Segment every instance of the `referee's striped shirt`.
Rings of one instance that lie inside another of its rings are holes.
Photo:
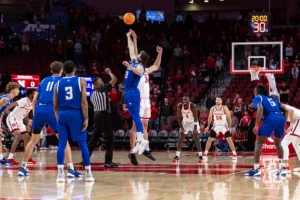
[[[100,112],[105,111],[110,113],[111,111],[109,100],[108,92],[112,89],[112,85],[109,83],[108,83],[103,86],[104,87],[99,88],[95,88],[92,93],[90,99],[92,103],[94,108],[94,112]]]

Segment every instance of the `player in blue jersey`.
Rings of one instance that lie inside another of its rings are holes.
[[[257,110],[257,115],[253,132],[256,134],[258,132],[258,138],[256,141],[254,155],[254,168],[244,174],[247,176],[260,176],[259,162],[263,144],[267,138],[271,137],[271,136],[274,131],[274,142],[277,152],[279,158],[280,166],[279,170],[276,173],[276,175],[281,175],[285,170],[286,163],[285,165],[283,158],[283,149],[281,145],[281,141],[284,135],[286,120],[288,116],[288,111],[284,105],[283,105],[274,98],[268,95],[268,92],[264,85],[260,84],[255,87],[254,92],[255,97],[252,102],[254,106]],[[263,117],[263,122],[261,126],[258,130],[258,125]]]
[[[143,126],[142,121],[140,117],[140,92],[138,88],[139,82],[145,71],[145,67],[148,60],[149,56],[145,51],[141,51],[137,56],[131,49],[130,52],[131,62],[124,61],[123,64],[127,69],[125,73],[124,85],[125,89],[125,101],[127,105],[128,109],[133,121],[133,126],[135,126],[137,134],[136,135],[136,140],[135,147],[131,149],[131,150],[128,156],[131,161],[136,160],[135,155],[137,153],[142,154],[147,147],[149,142],[144,139],[143,130]],[[133,43],[131,36],[131,31],[127,33],[128,47],[137,47]],[[137,52],[137,49],[134,51]]]
[[[6,86],[6,88],[7,94],[1,95],[0,98],[0,123],[1,125],[4,113],[4,112],[8,106],[12,103],[13,99],[14,98],[19,95],[19,89],[20,85],[18,83],[14,82],[9,82]],[[5,165],[11,165],[13,164],[4,159],[2,152],[2,144],[1,140],[3,136],[2,134],[2,130],[0,127],[0,164]]]
[[[29,176],[29,173],[26,167],[30,160],[30,158],[34,149],[35,145],[39,142],[40,138],[40,134],[43,127],[47,124],[50,126],[53,131],[57,133],[58,129],[57,125],[57,121],[55,117],[53,105],[53,89],[56,83],[62,78],[61,76],[63,72],[63,63],[55,61],[51,63],[50,68],[53,75],[45,78],[39,85],[36,91],[32,104],[33,115],[32,128],[32,133],[33,133],[29,142],[25,148],[25,154],[20,168],[18,174],[20,176]],[[68,143],[65,150],[68,169],[68,177],[80,177],[83,175],[76,171],[73,166],[72,159],[71,149]]]
[[[91,172],[90,160],[90,156],[88,148],[86,142],[87,138],[87,134],[86,130],[88,125],[88,104],[86,94],[86,81],[74,75],[76,71],[75,64],[71,61],[66,61],[64,64],[64,71],[67,76],[58,81],[54,88],[54,94],[53,99],[55,116],[58,121],[58,126],[59,144],[57,152],[57,159],[58,169],[57,182],[64,182],[65,179],[64,174],[64,150],[66,146],[69,139],[71,139],[75,142],[78,142],[81,151],[86,173],[86,181],[95,181]]]

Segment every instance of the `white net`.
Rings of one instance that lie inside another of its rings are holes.
[[[258,80],[259,80],[259,74],[262,69],[262,67],[255,66],[251,66],[247,69],[249,69],[251,76],[251,81]]]

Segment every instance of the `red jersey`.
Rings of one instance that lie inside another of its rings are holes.
[[[233,134],[232,138],[233,142],[238,141],[244,141],[245,140],[245,136],[244,133],[241,132],[237,132]]]
[[[248,127],[250,124],[251,120],[251,116],[248,114],[249,115],[245,115],[241,118],[241,122],[240,123],[242,127]]]
[[[151,106],[151,115],[150,119],[153,120],[159,119],[158,118],[158,110],[159,110],[157,106]]]

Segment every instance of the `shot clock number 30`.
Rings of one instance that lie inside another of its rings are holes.
[[[268,13],[249,13],[249,34],[252,35],[257,34],[266,35],[270,34],[270,23],[271,19],[270,18],[270,14]]]

